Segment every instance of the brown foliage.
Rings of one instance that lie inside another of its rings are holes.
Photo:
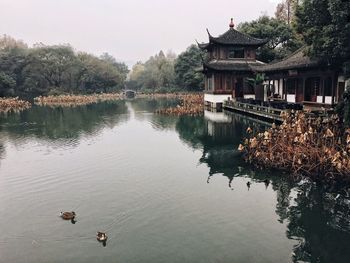
[[[21,100],[17,97],[15,98],[0,98],[0,112],[6,112],[15,111],[13,112],[21,111],[27,109],[31,107],[31,103],[30,103],[27,101]]]
[[[274,124],[271,128],[262,133],[253,134],[244,140],[244,143],[239,146],[239,150],[243,152],[246,161],[254,164],[259,167],[275,168],[293,172],[292,174],[308,176],[314,179],[331,180],[350,180],[350,129],[344,131],[337,115],[333,115],[325,117],[307,117],[304,112],[291,112],[283,115],[284,123],[278,127]],[[250,127],[247,132],[251,132]]]
[[[34,101],[36,105],[45,106],[58,107],[56,106],[72,107],[91,104],[105,101],[109,101],[118,100],[122,98],[122,94],[112,93],[103,93],[103,94],[81,95],[70,95],[48,96],[40,96],[35,98]]]
[[[168,108],[155,111],[159,114],[174,115],[178,115],[176,116],[185,115],[191,115],[193,116],[203,114],[204,110],[204,101],[203,94],[183,94],[179,96],[181,103],[175,107]]]

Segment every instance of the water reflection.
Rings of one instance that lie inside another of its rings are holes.
[[[18,113],[10,113],[0,119],[0,132],[2,136],[8,136],[13,141],[17,142],[23,139],[34,137],[45,141],[49,143],[53,143],[59,145],[76,145],[82,136],[96,135],[106,127],[112,128],[121,123],[127,121],[129,117],[127,108],[124,101],[118,101],[116,102],[109,102],[94,104],[72,108],[65,108],[59,107],[55,108],[35,106],[32,109]]]
[[[125,122],[133,117],[139,121],[147,120],[156,131],[175,131],[185,145],[200,152],[198,163],[208,166],[208,173],[203,179],[203,184],[208,183],[223,176],[227,179],[227,186],[233,190],[230,194],[236,192],[237,184],[242,183],[244,187],[249,188],[249,195],[254,195],[258,184],[264,185],[267,194],[272,192],[276,198],[273,209],[278,216],[278,221],[286,226],[286,235],[289,239],[297,241],[293,249],[292,258],[293,262],[347,262],[350,257],[348,246],[350,242],[350,205],[349,196],[345,190],[330,189],[308,182],[297,183],[290,180],[283,174],[276,172],[255,170],[249,165],[243,162],[237,148],[242,139],[248,126],[254,129],[263,129],[264,125],[235,114],[205,112],[204,116],[196,117],[183,116],[179,117],[174,117],[152,114],[156,109],[170,105],[176,105],[177,101],[136,99],[128,102],[104,103],[75,108],[58,108],[54,109],[37,107],[19,114],[10,114],[5,118],[0,118],[0,160],[5,156],[5,147],[7,140],[15,141],[19,138],[33,137],[49,143],[69,144],[78,141],[87,136],[97,135],[102,129],[112,128]],[[155,191],[154,186],[157,182],[153,181],[147,192],[146,197]],[[159,200],[163,193],[160,191],[155,193],[155,200]],[[85,176],[83,180],[79,180],[78,185],[90,178]],[[129,198],[139,195],[131,192]],[[75,228],[82,226],[79,220]],[[122,149],[130,149],[131,144]],[[86,187],[90,192],[91,184]],[[113,246],[112,241],[106,248]],[[140,200],[144,200],[144,196],[139,196]],[[132,161],[130,167],[135,166]],[[49,181],[49,176],[44,178]],[[132,240],[136,243],[140,240]],[[147,201],[148,205],[153,203]],[[174,197],[176,192],[172,192]],[[247,185],[248,180],[251,184]]]
[[[288,223],[287,237],[291,239],[296,239],[300,241],[299,245],[294,247],[293,260],[296,262],[300,261],[313,262],[348,262],[350,255],[349,247],[350,237],[350,229],[349,198],[345,195],[326,191],[321,187],[311,183],[305,183],[295,188],[297,193],[292,205],[282,204],[288,211],[287,215]]]
[[[0,140],[0,166],[1,164],[1,160],[4,158],[5,154],[5,148],[2,142]]]
[[[242,139],[242,134],[244,134],[248,126],[260,129],[264,128],[263,125],[249,121],[243,120],[244,118],[238,115],[229,115],[225,113],[217,113],[206,111],[203,117],[192,117],[186,116],[180,117],[176,125],[176,129],[179,134],[180,139],[193,148],[202,150],[202,155],[199,161],[202,164],[206,164],[209,168],[209,174],[206,182],[209,183],[212,177],[216,174],[222,175],[228,177],[228,185],[231,189],[234,176],[254,176],[256,172],[244,163],[237,150],[238,146]]]
[[[264,124],[254,123],[245,118],[235,114],[213,113],[206,112],[204,118],[194,117],[180,117],[176,124],[176,129],[182,141],[191,147],[202,150],[202,156],[198,162],[209,166],[208,184],[214,175],[219,174],[228,178],[228,186],[233,190],[235,177],[249,177],[253,184],[246,185],[250,191],[254,191],[254,183],[265,183],[266,190],[270,185],[276,194],[276,212],[280,223],[288,222],[286,234],[289,239],[297,240],[298,244],[293,249],[292,258],[293,262],[348,262],[350,255],[348,247],[350,240],[350,201],[348,192],[343,189],[340,193],[337,189],[330,189],[308,182],[294,182],[284,174],[278,172],[256,171],[244,163],[236,150],[248,126],[258,129],[264,128]]]
[[[130,104],[135,115],[135,119],[142,121],[143,120],[148,120],[151,113],[151,122],[152,127],[156,130],[174,130],[176,124],[179,118],[175,116],[167,116],[159,114],[153,114],[156,110],[169,107],[175,107],[179,103],[179,99],[171,99],[171,100],[164,98],[159,98],[157,99],[151,98],[147,99],[135,99],[130,101]]]

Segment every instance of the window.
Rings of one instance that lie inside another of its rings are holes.
[[[287,79],[286,84],[287,90],[287,94],[296,94],[296,87],[297,83],[296,81],[298,80],[294,79]]]
[[[229,59],[238,58],[244,58],[244,48],[232,48],[234,49],[229,49],[228,53],[228,57]]]
[[[332,96],[332,88],[333,84],[332,81],[332,77],[329,77],[325,79],[324,82],[324,95],[327,96]]]
[[[208,77],[207,80],[207,87],[208,91],[209,91],[213,90],[213,84],[212,86],[213,82],[212,79],[213,81],[212,77]]]

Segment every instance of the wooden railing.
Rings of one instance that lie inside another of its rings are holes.
[[[229,109],[230,109],[241,112],[246,113],[274,121],[274,120],[281,121],[282,121],[281,114],[281,112],[286,111],[284,110],[275,108],[252,104],[243,102],[233,101],[225,101],[223,105],[224,108]]]

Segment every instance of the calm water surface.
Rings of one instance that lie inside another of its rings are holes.
[[[255,171],[243,163],[236,149],[248,125],[258,129],[260,125],[236,115],[208,112],[202,117],[174,117],[154,115],[154,109],[175,103],[173,101],[144,99],[99,104],[75,108],[57,108],[35,107],[20,114],[0,115],[0,262],[222,262],[350,262],[350,231],[349,200],[344,193],[333,192],[310,183],[293,183],[281,174],[262,171]],[[78,216],[76,224],[59,219],[59,212],[75,210]],[[98,230],[107,232],[109,239],[105,248],[95,240],[95,234]],[[267,178],[271,182],[267,185],[263,182]],[[248,181],[252,183],[249,190],[247,186]]]

